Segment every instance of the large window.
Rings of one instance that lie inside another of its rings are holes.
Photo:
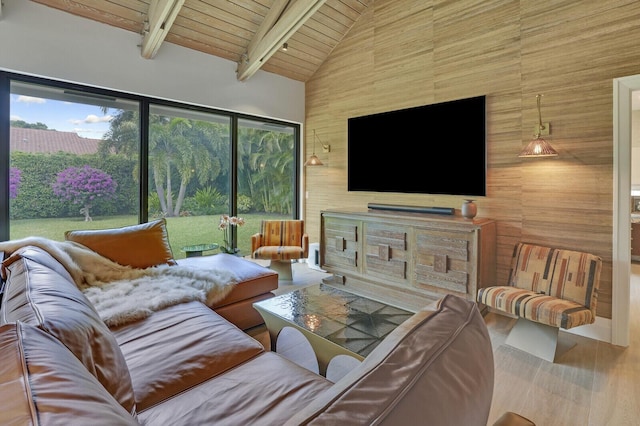
[[[242,254],[249,254],[251,234],[258,232],[262,218],[298,218],[298,169],[299,125],[160,100],[0,72],[2,102],[9,105],[9,114],[0,108],[0,140],[3,153],[1,167],[5,189],[0,201],[0,215],[9,219],[0,223],[2,239],[38,236],[61,240],[68,229],[96,229],[129,225],[162,217],[166,217],[172,249],[176,258],[185,257],[184,247],[197,244],[223,243],[224,234],[218,227],[221,215],[242,216],[245,225],[233,228],[229,238]]]

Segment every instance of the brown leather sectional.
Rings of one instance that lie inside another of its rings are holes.
[[[272,291],[278,288],[278,275],[275,271],[239,257],[223,253],[217,255],[196,257],[175,260],[169,242],[166,220],[162,218],[150,222],[117,228],[90,230],[72,230],[65,232],[65,239],[82,245],[119,264],[139,268],[147,268],[162,264],[201,267],[222,267],[232,270],[238,279],[230,293],[216,303],[207,299],[206,304],[243,330],[265,323],[253,306],[252,303],[275,296]]]
[[[445,296],[436,307],[419,311],[394,331],[357,367],[335,384],[264,348],[260,343],[201,302],[180,303],[154,312],[144,319],[109,329],[63,267],[44,250],[28,245],[16,251],[3,264],[7,279],[0,309],[0,424],[33,425],[71,424],[110,425],[276,425],[323,424],[360,425],[377,424],[486,425],[493,392],[493,354],[486,326],[475,304],[454,296]]]

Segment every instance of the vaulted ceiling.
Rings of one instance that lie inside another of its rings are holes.
[[[312,76],[373,0],[32,0],[32,1],[82,17],[140,34],[140,55],[152,61],[164,44],[171,43],[226,59],[238,63],[236,73],[238,80],[246,81],[259,69],[296,80],[305,82]],[[282,50],[286,42],[287,50]]]

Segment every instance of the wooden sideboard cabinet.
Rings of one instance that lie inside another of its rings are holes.
[[[389,211],[370,210],[362,212],[338,211],[321,211],[321,226],[320,261],[322,268],[333,275],[324,281],[333,285],[340,284],[364,295],[408,307],[418,309],[448,293],[456,294],[475,301],[478,288],[496,284],[496,224],[494,220],[484,218],[466,219],[456,216]]]

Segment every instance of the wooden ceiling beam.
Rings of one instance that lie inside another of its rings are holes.
[[[147,59],[151,59],[155,56],[169,31],[185,1],[186,0],[158,0],[156,1],[151,1],[147,18],[147,25],[145,26],[144,37],[142,42],[141,51],[142,56]]]
[[[254,75],[274,53],[324,4],[326,0],[276,0],[248,46],[247,50],[242,56],[237,69],[237,77],[238,81],[244,81]]]

